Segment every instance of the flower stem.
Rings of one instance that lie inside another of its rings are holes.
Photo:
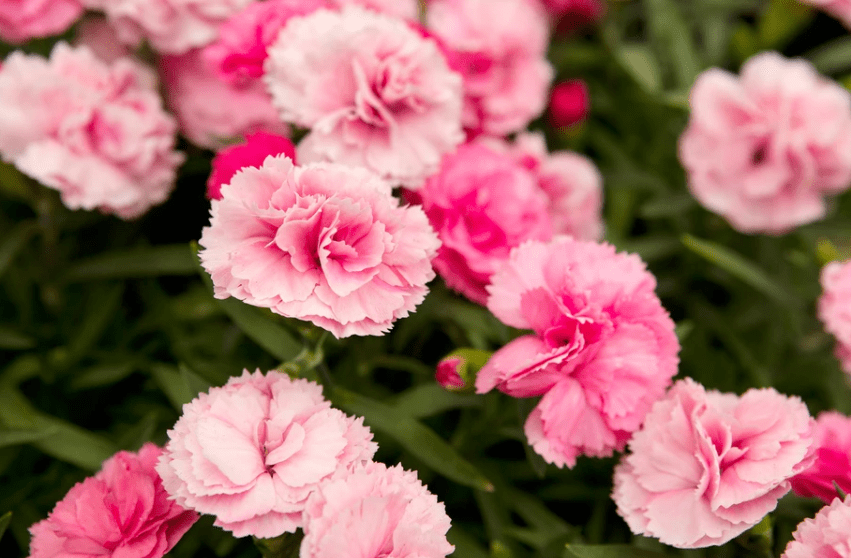
[[[300,530],[295,533],[285,533],[278,537],[268,539],[264,539],[253,537],[254,544],[260,552],[263,558],[298,558],[300,546],[304,534]]]

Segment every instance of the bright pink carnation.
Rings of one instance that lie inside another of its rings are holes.
[[[143,446],[137,454],[124,451],[118,453],[104,463],[100,472],[75,485],[57,505],[46,519],[31,526],[30,558],[161,558],[173,547],[198,518],[196,513],[184,509],[169,499],[155,467],[161,452],[159,447],[149,443]]]
[[[0,0],[0,38],[7,42],[16,43],[24,42],[35,37],[43,37],[61,33],[70,27],[83,13],[83,7],[78,0]]]
[[[347,5],[359,5],[394,17],[412,21],[418,19],[419,11],[418,0],[328,0],[329,4],[334,7],[341,8]]]
[[[637,256],[617,252],[609,245],[560,237],[550,243],[528,242],[515,249],[489,286],[488,308],[503,322],[513,327],[533,330],[534,334],[522,336],[499,350],[477,374],[476,391],[482,394],[496,387],[514,397],[544,396],[526,421],[525,429],[530,445],[550,463],[572,467],[578,455],[607,456],[624,446],[631,433],[638,429],[652,404],[661,397],[677,371],[679,344],[674,333],[674,325],[655,293],[656,280]]]
[[[834,482],[846,494],[851,493],[851,418],[834,411],[821,413],[816,419],[814,431],[814,445],[816,456],[813,465],[792,479],[792,489],[796,494],[806,497],[818,497],[828,504],[838,495]]]
[[[851,94],[839,85],[819,76],[811,64],[803,59],[790,60],[771,52],[755,56],[744,64],[740,78],[720,69],[710,69],[699,76],[690,94],[691,120],[680,141],[680,158],[688,173],[690,189],[695,197],[708,209],[721,215],[741,232],[779,234],[824,217],[826,209],[824,196],[846,190],[851,184]]]
[[[613,497],[619,512],[634,533],[658,538],[663,543],[680,548],[695,548],[723,544],[755,525],[776,507],[778,499],[790,491],[789,479],[809,466],[812,441],[812,420],[803,402],[798,397],[787,397],[770,388],[749,390],[742,396],[707,390],[689,378],[676,383],[664,399],[657,402],[647,416],[643,428],[635,434],[629,444],[631,451],[615,469]]]
[[[549,103],[549,113],[550,121],[554,127],[561,127],[570,126],[584,121],[587,116],[590,107],[588,87],[582,79],[574,79],[561,82],[555,85],[551,91]]]
[[[394,321],[411,313],[427,294],[426,283],[435,276],[430,263],[440,244],[420,207],[400,207],[398,200],[391,195],[391,185],[365,169],[332,164],[315,164],[296,168],[290,159],[280,156],[267,159],[260,168],[246,168],[221,188],[222,200],[213,201],[211,225],[204,229],[200,243],[205,249],[199,254],[206,270],[211,274],[217,298],[233,296],[252,305],[269,308],[282,315],[311,321],[340,337],[355,335],[380,335],[391,328]]]
[[[274,45],[269,48],[265,80],[283,119],[312,129],[298,147],[299,158],[304,162],[326,161],[366,167],[392,182],[415,187],[438,168],[442,154],[452,151],[464,138],[461,128],[461,78],[450,70],[436,43],[422,36],[404,21],[354,6],[346,6],[339,12],[320,10],[306,17],[294,19],[281,31]]]
[[[851,374],[851,260],[844,262],[831,262],[822,268],[820,280],[822,288],[822,294],[818,301],[818,315],[828,332],[834,335],[837,341],[835,353],[841,364],[844,371]]]
[[[260,167],[268,156],[284,155],[295,162],[295,147],[290,140],[284,137],[262,132],[247,135],[245,142],[227,147],[218,152],[212,160],[212,170],[207,183],[207,196],[211,199],[221,199],[221,189],[222,185],[229,183],[238,171],[247,167]]]
[[[183,407],[183,414],[169,434],[170,439],[157,467],[167,491],[181,505],[216,517],[215,524],[241,537],[250,535],[261,538],[271,538],[302,527],[302,515],[307,499],[322,482],[344,474],[352,467],[371,459],[377,447],[361,418],[355,419],[334,408],[323,398],[321,386],[303,379],[294,380],[274,370],[266,374],[245,372],[242,376],[231,378],[225,386],[212,388]]]
[[[527,0],[435,0],[429,3],[427,25],[454,54],[454,62],[461,70],[464,80],[464,100],[463,125],[474,134],[483,133],[498,136],[503,136],[523,129],[545,109],[553,70],[545,57],[549,39],[549,28],[546,15],[540,6]]]
[[[851,498],[847,498],[843,501],[837,498],[828,506],[821,509],[813,519],[805,519],[798,527],[793,535],[794,539],[790,542],[781,558],[851,558]]]
[[[166,199],[174,186],[176,170],[184,157],[174,149],[176,129],[175,121],[164,111],[150,73],[142,70],[137,62],[125,58],[111,64],[99,61],[87,47],[72,48],[63,42],[55,46],[49,60],[16,52],[7,58],[0,73],[0,155],[27,175],[60,192],[63,202],[70,208],[98,209],[125,219],[135,218]]]
[[[339,558],[342,549],[352,549],[351,554],[363,558],[443,558],[454,550],[445,537],[451,523],[442,503],[422,485],[414,472],[403,470],[400,465],[389,468],[380,463],[372,462],[356,469],[349,476],[322,484],[309,499],[305,511],[305,537],[300,548],[300,558]]]

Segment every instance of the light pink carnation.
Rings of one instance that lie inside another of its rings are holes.
[[[477,374],[476,391],[482,394],[496,387],[514,397],[544,396],[526,420],[525,429],[530,445],[550,463],[572,467],[578,455],[607,456],[624,446],[631,433],[638,429],[652,404],[661,397],[677,371],[679,344],[674,333],[674,325],[655,293],[655,279],[638,256],[619,253],[610,245],[559,237],[548,243],[528,242],[513,250],[509,259],[495,275],[489,289],[488,308],[503,322],[513,327],[533,330],[534,334],[522,336],[499,350]]]
[[[242,376],[231,378],[225,386],[212,388],[183,407],[183,414],[169,434],[170,439],[157,467],[167,491],[181,505],[216,517],[215,524],[241,537],[250,535],[261,538],[271,538],[302,527],[302,515],[307,499],[322,482],[346,473],[351,467],[371,459],[377,447],[361,418],[355,419],[334,408],[323,398],[321,386],[303,379],[294,380],[274,370],[266,374],[245,371]]]
[[[846,190],[851,184],[851,94],[839,85],[819,76],[811,64],[803,59],[790,60],[770,51],[756,56],[745,62],[740,78],[720,69],[710,69],[699,76],[690,94],[691,120],[680,141],[680,158],[688,173],[690,189],[695,197],[708,209],[721,215],[741,232],[779,234],[824,217],[826,209],[824,196]]]
[[[221,188],[222,200],[213,201],[211,225],[204,229],[200,243],[206,249],[199,253],[204,267],[211,274],[217,298],[232,296],[256,306],[267,307],[280,314],[311,321],[340,337],[355,335],[379,335],[391,328],[394,321],[411,313],[427,294],[426,283],[435,276],[430,263],[440,244],[420,207],[400,207],[387,182],[365,169],[325,163],[296,167],[286,156],[268,157],[260,168],[246,168]]]
[[[442,155],[454,149],[464,138],[461,128],[461,78],[450,70],[436,43],[422,36],[404,21],[354,6],[346,6],[339,12],[320,10],[308,16],[291,20],[270,48],[264,78],[283,119],[312,129],[298,147],[299,159],[304,162],[329,161],[365,167],[392,181],[414,188],[438,168]]]
[[[152,443],[143,446],[137,454],[124,451],[118,453],[104,463],[100,472],[75,485],[57,505],[46,519],[31,526],[30,558],[161,558],[172,548],[199,517],[196,513],[184,509],[169,499],[155,468],[162,451]]]
[[[800,0],[802,3],[811,5],[832,15],[845,25],[847,28],[851,29],[851,0]]]
[[[817,497],[829,504],[838,494],[834,482],[846,494],[851,493],[851,418],[834,411],[822,413],[817,417],[814,430],[814,445],[816,456],[813,465],[792,479],[792,489],[796,494],[806,497]]]
[[[173,188],[177,167],[184,158],[174,148],[176,124],[164,110],[150,75],[136,62],[124,58],[111,64],[99,61],[87,47],[72,48],[61,42],[54,49],[49,60],[16,52],[7,58],[0,73],[0,155],[27,175],[60,192],[63,202],[70,208],[98,209],[125,219],[135,218],[166,199]]]
[[[794,540],[790,542],[781,558],[851,558],[851,498],[847,498],[843,501],[837,498],[828,506],[821,509],[813,519],[806,519],[801,523],[793,534]]]
[[[0,0],[0,38],[7,42],[16,43],[24,42],[35,37],[43,37],[61,33],[70,27],[83,14],[83,7],[78,0]]]
[[[828,332],[834,335],[837,341],[835,353],[844,371],[851,374],[851,260],[844,262],[831,262],[823,267],[820,278],[822,293],[818,301],[818,315]]]
[[[806,407],[799,398],[782,396],[772,388],[750,390],[741,396],[707,390],[689,378],[676,383],[665,398],[656,403],[648,414],[643,428],[635,434],[629,444],[631,451],[615,469],[613,497],[618,511],[634,533],[658,538],[663,543],[680,548],[696,548],[725,543],[758,523],[790,489],[789,479],[809,466],[812,422]]]
[[[442,503],[422,485],[414,472],[403,470],[400,465],[389,468],[380,463],[372,462],[356,469],[347,477],[323,483],[309,499],[305,511],[305,537],[300,548],[300,558],[339,558],[342,549],[349,549],[360,558],[443,558],[454,550],[445,537],[451,523]]]
[[[359,5],[394,17],[412,21],[418,19],[419,11],[418,0],[328,0],[329,4],[334,7],[341,8],[347,5]]]
[[[463,125],[472,132],[501,136],[523,129],[545,109],[553,70],[545,57],[549,39],[549,27],[546,15],[540,5],[526,0],[435,0],[429,3],[427,25],[454,54],[453,64],[460,68],[464,79],[464,98]]]

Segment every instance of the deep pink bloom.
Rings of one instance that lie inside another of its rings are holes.
[[[199,517],[195,512],[186,510],[169,499],[155,468],[162,449],[148,442],[137,453],[119,452],[104,463],[100,472],[75,485],[57,505],[46,519],[31,526],[30,558],[161,558],[173,547]]]
[[[837,342],[835,353],[844,371],[851,374],[851,260],[843,262],[832,262],[824,266],[821,272],[820,280],[822,288],[822,294],[818,301],[818,316],[824,325],[826,330],[836,338]]]
[[[460,69],[464,79],[464,101],[463,124],[473,134],[483,133],[496,136],[503,136],[523,129],[544,110],[553,71],[545,57],[549,38],[549,28],[546,16],[541,6],[527,0],[434,0],[428,4],[427,25],[454,54],[453,64]]]
[[[78,0],[0,0],[0,38],[7,42],[16,43],[24,42],[35,37],[43,37],[61,33],[70,27],[83,13],[83,7]]]
[[[838,495],[834,482],[846,494],[851,493],[851,418],[834,411],[821,413],[816,420],[814,430],[814,445],[816,456],[813,465],[792,479],[792,488],[796,494],[806,497],[818,497],[828,504]]]
[[[270,538],[294,531],[303,525],[301,515],[308,497],[322,482],[347,473],[350,468],[371,459],[377,447],[361,418],[355,419],[334,408],[323,398],[321,386],[303,379],[294,380],[274,370],[266,374],[245,371],[242,376],[231,378],[225,386],[212,388],[183,407],[183,414],[169,434],[169,440],[157,467],[166,490],[181,505],[216,517],[215,524],[239,537],[250,535],[261,538]]]
[[[448,390],[453,390],[465,387],[465,382],[459,372],[463,364],[462,358],[455,356],[451,356],[441,360],[436,367],[436,371],[435,378],[439,385]]]
[[[234,175],[240,170],[247,167],[260,167],[265,159],[270,156],[284,155],[295,162],[295,147],[290,140],[284,137],[263,132],[258,132],[247,136],[245,142],[227,147],[218,152],[212,160],[212,170],[207,183],[207,195],[209,199],[221,199],[221,186],[230,182]]]
[[[851,0],[800,0],[802,3],[811,5],[830,14],[836,18],[851,30]]]
[[[828,506],[821,509],[813,519],[806,519],[799,525],[793,535],[794,539],[790,542],[781,558],[851,558],[851,497],[844,500],[837,498]]]
[[[658,538],[663,543],[680,548],[695,548],[723,544],[758,523],[790,489],[789,479],[811,464],[812,420],[804,404],[798,397],[787,397],[770,388],[749,390],[741,396],[707,390],[689,378],[676,383],[664,399],[656,403],[648,414],[641,430],[636,432],[629,444],[631,451],[615,469],[613,497],[618,511],[634,533]]]
[[[549,110],[550,122],[556,127],[570,126],[584,121],[587,116],[590,105],[588,89],[584,81],[580,79],[574,79],[561,82],[555,85],[550,93]]]
[[[332,6],[340,8],[347,5],[356,4],[394,17],[412,21],[418,19],[419,9],[418,0],[328,0],[328,3]]]
[[[791,60],[769,51],[753,57],[745,63],[739,77],[717,68],[708,70],[699,76],[690,94],[692,113],[688,127],[680,139],[679,154],[687,173],[691,192],[706,208],[725,217],[735,229],[748,233],[782,234],[799,225],[818,220],[826,214],[825,196],[846,190],[851,184],[851,94],[841,86],[820,76],[809,62],[802,59]]]
[[[135,218],[166,199],[173,188],[177,167],[184,157],[174,149],[176,124],[164,110],[150,72],[142,70],[139,63],[124,58],[110,64],[98,60],[87,47],[73,48],[58,42],[48,60],[16,51],[7,58],[0,73],[0,154],[24,173],[49,187],[59,191],[64,204],[70,208],[98,209],[125,219]]]
[[[333,162],[365,167],[396,184],[417,187],[425,177],[437,170],[442,155],[454,149],[464,138],[461,128],[461,78],[451,70],[435,42],[422,36],[403,21],[355,6],[348,6],[339,11],[320,10],[308,16],[292,20],[281,32],[269,51],[264,80],[283,119],[312,129],[297,147],[302,162]]]
[[[204,229],[200,243],[206,249],[199,253],[204,267],[211,274],[217,298],[232,296],[256,306],[267,307],[280,314],[311,321],[340,337],[355,335],[380,335],[391,328],[395,320],[407,315],[426,297],[426,283],[435,276],[430,262],[440,244],[420,207],[402,206],[391,194],[391,185],[365,169],[325,163],[295,167],[290,159],[280,156],[267,158],[260,168],[246,168],[221,188],[222,200],[213,200],[211,225]]]
[[[342,549],[356,549],[357,558],[443,558],[454,550],[445,537],[451,523],[442,503],[422,485],[414,472],[406,471],[399,465],[389,468],[380,463],[372,462],[356,469],[346,477],[323,483],[309,499],[304,513],[305,535],[300,551],[300,558],[339,558]]]
[[[544,396],[525,422],[525,430],[531,446],[551,464],[572,467],[578,455],[605,456],[624,446],[631,433],[638,429],[651,405],[661,397],[677,371],[679,344],[674,333],[674,325],[655,293],[656,280],[637,256],[615,252],[611,245],[559,237],[548,243],[528,242],[513,250],[509,259],[495,275],[489,288],[488,308],[506,325],[534,331],[502,347],[477,374],[476,391],[482,394],[496,387],[514,397]]]

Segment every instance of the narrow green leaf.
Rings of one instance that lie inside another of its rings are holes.
[[[187,373],[173,366],[161,363],[156,363],[151,366],[150,370],[154,380],[172,404],[176,410],[180,411],[184,405],[194,399],[198,392],[193,389],[189,382],[189,377]]]
[[[75,375],[72,380],[70,386],[72,390],[82,390],[105,386],[114,384],[124,379],[134,372],[138,364],[131,360],[112,363],[104,363],[93,366]]]
[[[566,549],[565,558],[664,558],[665,555],[655,552],[628,545],[589,545],[567,544]]]
[[[56,433],[56,429],[48,428],[43,430],[12,430],[0,431],[0,448],[18,445],[27,444],[41,440]]]
[[[658,93],[662,88],[662,72],[653,52],[646,44],[637,43],[633,44],[623,44],[616,52],[617,58],[621,65],[642,88],[649,93]]]
[[[680,10],[679,3],[672,0],[645,0],[645,5],[648,15],[650,34],[659,51],[667,55],[667,59],[673,66],[674,74],[678,89],[690,89],[696,77],[702,69],[695,45],[692,31],[686,23]]]
[[[25,350],[33,348],[36,346],[36,342],[34,338],[28,335],[24,334],[9,326],[0,325],[0,349],[13,350]]]
[[[456,525],[454,523],[447,534],[448,541],[456,547],[453,556],[467,558],[488,558],[488,554],[484,548],[475,537]]]
[[[760,42],[762,49],[768,49],[781,50],[793,38],[807,26],[815,16],[815,12],[809,7],[795,0],[771,0],[759,20],[758,31]]]
[[[396,398],[394,405],[399,411],[413,418],[422,418],[437,415],[452,409],[468,407],[478,407],[482,405],[481,398],[469,395],[464,395],[446,391],[434,382],[417,386],[403,392]]]
[[[152,277],[164,275],[192,275],[196,273],[196,263],[189,246],[182,244],[128,249],[103,254],[84,260],[78,261],[70,267],[62,279],[67,282],[88,281],[98,279]]]
[[[827,74],[834,74],[845,71],[851,68],[851,36],[845,35],[837,39],[828,42],[813,50],[808,52],[804,56],[809,59],[820,73]]]
[[[1,540],[11,522],[12,515],[11,511],[4,513],[0,518],[0,538]]]
[[[18,254],[38,229],[36,221],[22,221],[8,233],[0,243],[0,278]]]

